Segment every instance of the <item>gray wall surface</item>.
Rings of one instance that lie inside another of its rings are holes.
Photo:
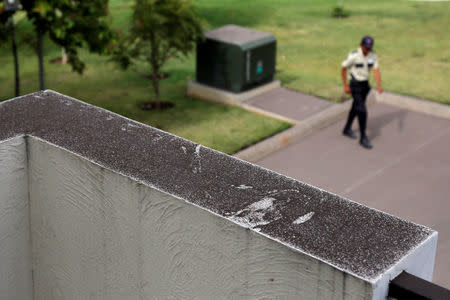
[[[389,281],[403,270],[431,279],[432,267],[427,258],[435,253],[436,235],[417,247],[373,284],[329,265],[314,257],[295,250],[288,246],[167,193],[102,167],[82,157],[40,139],[28,136],[14,138],[0,143],[0,299],[145,299],[162,298],[191,299],[236,298],[333,299],[385,299]]]
[[[29,221],[27,155],[25,140],[23,137],[17,137],[6,141],[0,142],[0,299],[33,299],[32,282]]]
[[[228,298],[347,299],[372,299],[372,287],[369,283],[340,271],[312,257],[296,252],[285,246],[184,201],[101,167],[85,159],[40,140],[29,137],[30,188],[32,240],[35,299],[127,299],[150,298],[201,299]]]

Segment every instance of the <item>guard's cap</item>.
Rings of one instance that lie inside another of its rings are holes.
[[[370,36],[366,35],[368,36],[364,36],[361,41],[361,46],[362,44],[365,48],[369,49],[372,49],[374,44],[374,39]]]

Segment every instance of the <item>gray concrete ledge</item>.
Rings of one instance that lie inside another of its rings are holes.
[[[202,84],[195,81],[189,81],[187,85],[187,96],[194,98],[211,101],[222,104],[231,105],[240,105],[244,101],[278,87],[280,87],[280,80],[275,80],[269,83],[242,93],[234,93],[219,89],[215,88]]]
[[[438,103],[403,95],[388,92],[384,92],[381,94],[376,93],[375,97],[378,102],[384,103],[402,108],[409,110],[427,114],[437,117],[448,119],[450,119],[450,106],[445,104]]]
[[[386,293],[388,279],[413,265],[427,265],[426,278],[431,277],[434,255],[421,256],[417,251],[423,246],[431,251],[435,248],[437,234],[432,230],[361,205],[320,189],[237,159],[197,144],[52,91],[47,90],[0,103],[0,141],[23,135],[41,140],[81,157],[106,170],[110,170],[210,213],[271,240],[296,252],[327,264],[371,285],[374,291],[381,289]],[[323,113],[312,123],[324,125],[335,115],[344,114],[350,103],[330,107],[328,117]],[[412,259],[412,252],[421,257]],[[299,130],[294,127],[291,131]]]

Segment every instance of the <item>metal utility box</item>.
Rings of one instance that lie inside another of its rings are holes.
[[[213,30],[205,34],[205,39],[197,44],[196,81],[202,84],[221,89],[237,93],[245,91],[272,81],[275,73],[276,55],[276,39],[272,34],[254,30],[234,25],[228,25],[223,27]]]

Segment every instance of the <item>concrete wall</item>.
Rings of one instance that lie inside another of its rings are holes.
[[[202,299],[225,298],[344,299],[385,299],[389,282],[403,270],[431,280],[432,268],[426,257],[434,256],[437,236],[433,235],[380,278],[372,283],[347,274],[310,256],[295,251],[288,247],[173,196],[101,167],[81,157],[34,137],[18,137],[0,143],[0,299],[146,299],[161,298]]]
[[[164,298],[185,299],[244,298],[329,299],[372,299],[372,286],[367,282],[346,274],[315,259],[294,251],[289,248],[186,202],[101,167],[73,154],[37,139],[29,138],[30,191],[34,282],[35,299],[83,299],[94,298],[113,299]]]
[[[437,237],[437,233],[427,228],[398,219],[264,169],[237,160],[196,144],[51,91],[44,91],[0,103],[0,299],[111,299],[156,298],[209,299],[214,298],[353,299],[386,299],[389,281],[404,270],[423,278],[431,279]],[[137,178],[150,184],[142,184],[129,177]],[[37,136],[19,137],[31,133]],[[161,187],[162,192],[152,186]]]
[[[33,295],[31,265],[29,209],[28,200],[28,184],[27,157],[25,139],[22,137],[17,137],[0,143],[0,299],[32,299]]]

